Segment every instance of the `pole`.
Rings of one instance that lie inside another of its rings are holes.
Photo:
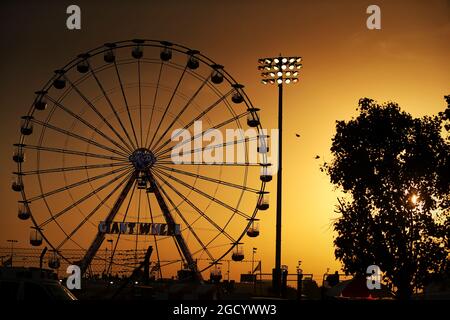
[[[262,284],[262,260],[259,260],[260,266],[260,271],[259,269],[260,273],[260,281]]]
[[[39,263],[39,267],[42,272],[43,264],[43,260],[48,249],[46,246],[42,251],[40,255]]]
[[[279,132],[278,151],[278,161],[277,184],[277,196],[276,219],[276,246],[275,267],[273,271],[273,289],[275,294],[279,296],[281,292],[280,293],[281,283],[281,234],[282,212],[282,106],[283,88],[283,84],[281,82],[278,86],[279,91],[278,96],[278,128]]]
[[[249,272],[253,274],[254,268],[254,261],[255,249],[253,249],[252,254],[252,263],[251,272]]]
[[[14,247],[14,243],[16,243],[19,241],[15,239],[9,239],[6,241],[11,243],[11,268],[13,265],[13,261]]]
[[[106,277],[107,269],[107,263],[108,257],[108,253],[107,251],[108,249],[105,245],[105,262],[104,273]]]
[[[302,299],[302,287],[303,271],[301,268],[301,262],[299,259],[297,269],[297,299],[300,300]]]
[[[300,300],[302,299],[302,283],[303,275],[301,270],[297,272],[297,299]]]
[[[111,246],[110,253],[110,267],[109,274],[110,272],[110,277],[112,277],[113,259],[113,241],[112,239],[108,239],[107,242],[109,242]]]
[[[254,272],[254,258],[256,250],[256,248],[253,248],[252,253],[252,268],[251,272],[253,283],[253,289],[255,296],[256,294],[256,274]]]

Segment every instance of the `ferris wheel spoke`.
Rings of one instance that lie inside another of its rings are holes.
[[[27,171],[15,172],[15,174],[19,174],[24,176],[29,175],[36,175],[54,173],[64,172],[71,171],[88,170],[95,169],[112,167],[125,166],[129,164],[129,161],[123,161],[125,162],[109,163],[105,164],[89,165],[81,166],[65,167],[53,168],[45,169],[33,170]]]
[[[189,184],[161,170],[155,168],[155,172],[156,171],[174,181],[193,191],[214,202],[233,212],[233,214],[236,213],[246,219],[251,219],[251,216],[248,215],[243,212],[216,198],[208,194],[192,185]]]
[[[208,248],[210,249],[214,249],[224,247],[229,247],[230,244],[229,243],[212,246],[209,246],[210,243],[216,239],[212,239],[207,245]],[[211,261],[210,259],[200,258],[196,259],[202,261]],[[195,255],[201,252],[202,250],[200,249],[196,251],[195,250],[194,255]]]
[[[161,268],[164,267],[166,267],[172,265],[176,263],[180,263],[180,262],[184,263],[185,262],[182,258],[181,260],[175,260],[167,261],[163,261],[161,262],[165,262],[161,264]]]
[[[110,262],[108,266],[107,271],[106,273],[109,274],[111,270],[113,258],[114,258],[117,247],[119,242],[121,238],[122,233],[119,232],[117,239],[115,243],[113,251],[111,253],[111,257]],[[125,222],[128,215],[128,214],[131,204],[134,194],[136,188],[135,187],[137,183],[135,180],[134,185],[135,186],[131,188],[131,193],[130,198],[127,205],[122,222]],[[129,177],[125,178],[128,179],[128,178]]]
[[[207,221],[218,231],[224,234],[230,241],[234,242],[237,241],[222,228],[219,226],[209,217],[193,203],[184,195],[176,188],[173,185],[163,178],[156,171],[155,174],[158,178],[178,195],[181,199],[187,203],[202,217]]]
[[[150,131],[152,123],[154,112],[154,110],[156,106],[156,101],[158,94],[162,72],[163,67],[164,65],[163,61],[161,61],[160,66],[158,77],[156,85],[155,92],[153,100],[149,122],[149,123],[146,136],[145,143],[144,145],[147,146],[148,144],[148,140],[150,135]]]
[[[47,94],[45,97],[50,100],[53,104],[68,114],[72,117],[88,127],[89,128],[107,140],[120,149],[126,153],[129,153],[132,149],[128,149],[114,140],[112,139],[103,132],[96,127],[91,124],[83,119],[83,118],[76,114],[66,107],[61,103],[57,101]]]
[[[69,190],[73,188],[81,186],[87,183],[107,177],[128,169],[129,169],[129,166],[117,169],[102,174],[87,178],[69,185],[59,188],[53,190],[42,194],[38,196],[28,199],[29,202],[33,202],[37,200],[45,198],[49,196],[54,195],[63,191]]]
[[[185,130],[192,126],[193,124],[204,116],[217,106],[229,96],[234,90],[231,90],[225,94],[216,101],[211,105],[200,113],[197,117],[192,120],[181,129]],[[168,139],[154,150],[154,153],[156,153],[171,142],[172,140],[173,139]],[[173,136],[173,138],[174,138],[178,137],[181,133],[183,131],[179,131],[178,133]]]
[[[177,147],[180,147],[186,144],[191,142],[196,139],[203,137],[203,135],[207,132],[212,129],[218,129],[228,124],[238,120],[243,117],[248,115],[249,111],[247,111],[240,114],[236,115],[229,119],[225,120],[225,121],[205,130],[185,140],[178,144],[177,143]],[[157,157],[166,153],[172,150],[172,146],[162,151],[156,152],[154,153],[156,157]]]
[[[206,176],[178,169],[165,166],[160,166],[156,164],[154,167],[158,169],[159,169],[184,175],[200,179],[207,181],[212,182],[241,190],[256,193],[260,192],[260,190],[242,185],[236,184],[218,179],[213,178]]]
[[[61,133],[79,140],[95,146],[107,151],[122,156],[127,157],[127,154],[124,153],[114,149],[110,148],[91,139],[87,138],[66,130],[50,124],[50,123],[43,122],[35,119],[31,119],[30,121],[34,123],[50,129]]]
[[[162,123],[171,105],[174,98],[183,79],[187,69],[187,64],[184,68],[175,88],[168,103],[167,104],[163,114],[158,124],[157,128],[154,133],[149,145],[149,149],[151,149],[151,147],[153,144],[154,140],[156,137],[158,133]]]
[[[190,155],[200,152],[202,152],[206,150],[214,149],[218,149],[233,145],[236,145],[242,143],[248,143],[248,142],[257,140],[257,137],[245,137],[247,138],[236,140],[230,141],[218,144],[213,145],[209,145],[205,147],[198,148],[190,150],[188,153],[184,153],[181,155],[192,154]],[[164,160],[172,158],[172,155],[164,155],[166,156],[158,157],[158,160]]]
[[[186,225],[191,233],[192,233],[194,237],[203,249],[211,259],[215,259],[213,257],[200,238],[192,227],[181,212],[176,205],[168,195],[164,189],[159,183],[158,186],[161,191],[165,197],[169,202],[178,215],[183,221]],[[161,177],[159,177],[162,181]]]
[[[117,77],[121,90],[124,101],[127,111],[128,116],[132,130],[135,139],[136,145],[136,149],[139,145],[133,121],[131,115],[129,106],[125,92],[122,80],[120,74],[118,66],[116,61],[114,61],[114,65]]]
[[[113,113],[121,128],[128,140],[131,144],[131,148],[130,146],[126,144],[127,146],[131,151],[135,149],[134,143],[133,142],[121,119],[109,96],[108,95],[102,84],[93,68],[90,68],[91,72],[91,73],[96,81],[97,85],[100,89],[104,97]]]
[[[74,150],[58,148],[32,145],[25,144],[21,144],[21,147],[24,148],[34,150],[50,152],[75,155],[94,158],[113,160],[122,162],[128,158],[121,157],[121,158],[117,157],[91,153]]]
[[[139,112],[140,130],[140,146],[143,147],[143,128],[142,109],[142,103],[141,84],[141,69],[140,60],[138,60],[138,83],[139,91],[138,89],[139,103]]]
[[[64,76],[65,79],[78,94],[82,99],[97,115],[108,127],[120,140],[125,146],[130,149],[130,151],[134,150],[134,148],[130,146],[111,124],[99,111],[95,106],[78,88],[77,86],[70,81],[67,76]]]
[[[153,211],[151,207],[151,203],[149,193],[146,193],[146,196],[149,210],[151,223],[154,224],[154,220]],[[158,241],[155,234],[153,237],[155,245],[156,254],[159,267],[161,264],[161,262],[159,252]],[[159,268],[159,275],[161,279],[162,277],[162,271],[160,267]]]
[[[131,171],[133,171],[133,169],[128,169],[130,170],[124,172],[108,181],[104,184],[92,191],[73,203],[52,216],[52,217],[46,220],[40,224],[39,223],[38,228],[42,228],[46,225],[52,221],[55,221],[64,214],[77,206],[90,198],[99,192],[115,182],[123,177]]]
[[[62,246],[76,234],[91,217],[105,204],[107,200],[112,197],[115,192],[130,178],[127,176],[96,206],[72,231],[57,247],[57,250],[60,250]]]
[[[208,82],[210,78],[205,78],[201,85],[199,87],[196,91],[184,106],[178,114],[172,121],[170,124],[155,143],[152,149],[158,150],[158,145],[161,141],[166,135],[176,122],[179,118],[180,119],[183,114],[195,99]]]
[[[254,167],[252,166],[258,167],[262,165],[259,163],[242,162],[238,163],[207,163],[203,162],[199,163],[194,162],[188,163],[175,163],[171,161],[157,161],[155,165],[155,166],[161,164],[170,165],[174,165],[181,166],[179,165],[186,166],[214,166],[235,167],[243,167],[241,166],[248,167]]]

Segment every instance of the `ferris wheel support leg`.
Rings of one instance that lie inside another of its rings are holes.
[[[98,231],[97,235],[91,244],[82,260],[80,260],[78,264],[80,268],[82,276],[84,274],[90,265],[92,260],[96,254],[105,238],[105,233]],[[137,178],[137,172],[133,172],[133,173],[111,209],[110,213],[108,215],[105,220],[106,223],[109,223],[113,221],[117,213],[124,202],[128,194]]]
[[[149,170],[146,171],[147,178],[151,185],[155,196],[160,207],[167,225],[171,226],[175,226],[175,221],[161,193],[153,176]],[[190,251],[181,233],[173,236],[180,250],[188,264],[189,269],[193,271],[196,276],[196,280],[203,281],[202,275],[198,270],[196,261],[194,260]]]

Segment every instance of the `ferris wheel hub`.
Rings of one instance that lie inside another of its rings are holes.
[[[153,153],[149,150],[145,148],[139,148],[134,151],[129,157],[130,162],[132,163],[136,170],[141,171],[151,167],[156,161],[156,159]]]

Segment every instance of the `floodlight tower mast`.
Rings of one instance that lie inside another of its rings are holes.
[[[281,238],[282,216],[282,139],[283,101],[283,84],[293,84],[298,82],[298,77],[299,71],[302,67],[302,57],[283,57],[280,55],[279,57],[269,58],[263,58],[258,60],[259,64],[258,68],[261,72],[262,80],[260,81],[264,84],[278,84],[278,128],[279,132],[278,151],[277,191],[276,225],[276,243],[275,266],[272,272],[272,285],[275,294],[280,295],[281,291]]]

